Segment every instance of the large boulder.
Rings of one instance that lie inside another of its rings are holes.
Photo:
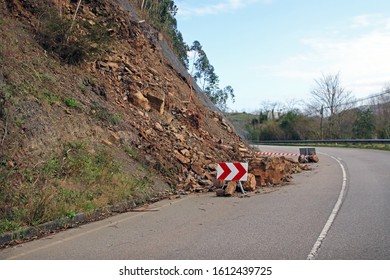
[[[134,105],[143,109],[146,111],[149,111],[151,108],[149,101],[140,91],[137,91],[131,95],[131,101]]]
[[[255,176],[256,180],[258,186],[265,186],[269,184],[273,185],[277,185],[290,179],[293,168],[293,161],[285,158],[286,157],[263,157],[261,158],[253,158],[249,163],[249,173],[251,173]]]

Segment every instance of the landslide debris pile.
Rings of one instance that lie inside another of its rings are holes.
[[[291,173],[300,168],[298,164],[284,158],[256,158],[246,143],[235,133],[234,129],[220,112],[208,108],[188,81],[161,52],[159,41],[164,40],[163,36],[122,8],[118,2],[105,0],[83,1],[76,15],[77,1],[1,0],[0,5],[0,59],[1,63],[0,76],[0,184],[3,199],[0,203],[0,217],[11,221],[19,210],[34,210],[17,223],[37,224],[61,215],[72,216],[74,212],[91,210],[126,199],[142,196],[143,201],[149,200],[154,196],[179,191],[203,191],[220,187],[215,179],[217,162],[250,160],[257,187],[287,181]],[[61,27],[76,30],[72,36],[63,38],[64,33]],[[54,205],[63,207],[59,213],[54,213]],[[114,192],[122,186],[121,192]],[[101,189],[107,185],[109,190]]]

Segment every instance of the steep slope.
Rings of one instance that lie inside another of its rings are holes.
[[[55,220],[54,226],[65,227],[72,223],[98,218],[113,212],[124,211],[137,205],[167,197],[174,198],[178,194],[215,190],[221,185],[216,179],[216,162],[249,161],[250,179],[245,187],[252,191],[259,187],[277,185],[290,180],[291,174],[305,168],[288,159],[258,157],[236,133],[234,128],[200,90],[173,53],[161,34],[139,18],[130,3],[125,0],[101,0],[81,1],[82,5],[78,8],[79,1],[51,0],[0,0],[0,247],[18,237],[17,229],[28,228],[23,234],[37,234],[30,226],[38,226],[38,232],[53,230],[52,223],[46,228],[46,222]],[[236,187],[234,182],[228,186],[229,192],[219,191],[218,195],[233,194]]]
[[[52,219],[65,216],[72,217],[78,212],[89,211],[130,199],[142,202],[178,191],[202,191],[214,187],[215,162],[241,160],[240,150],[249,149],[220,113],[209,109],[210,105],[201,94],[195,91],[181,69],[162,54],[161,45],[166,44],[158,33],[144,23],[140,23],[129,11],[130,5],[125,10],[115,1],[84,1],[77,13],[77,1],[1,0],[0,5],[0,62],[0,185],[1,191],[0,204],[1,232],[17,229],[25,225],[36,225]],[[46,31],[63,23],[70,23],[75,13],[74,36],[67,39],[54,37]],[[109,36],[104,37],[99,32],[99,41],[83,40],[87,32],[97,32],[95,26]]]

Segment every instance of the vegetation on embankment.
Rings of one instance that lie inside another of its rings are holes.
[[[146,201],[152,195],[151,186],[153,182],[145,167],[140,165],[136,171],[137,175],[131,175],[123,170],[123,165],[115,159],[110,149],[104,145],[98,145],[94,147],[87,143],[66,143],[61,152],[52,156],[46,161],[39,162],[33,166],[27,166],[19,169],[7,168],[7,163],[2,158],[0,173],[1,196],[0,201],[1,210],[0,233],[15,230],[27,225],[35,226],[44,222],[64,217],[72,218],[78,213],[92,213],[96,210],[128,200]]]

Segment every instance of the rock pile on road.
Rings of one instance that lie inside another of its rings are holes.
[[[310,170],[310,165],[299,163],[290,158],[287,158],[283,156],[279,157],[263,157],[256,156],[249,158],[248,165],[249,166],[248,173],[248,180],[242,183],[244,191],[255,191],[263,187],[268,187],[279,186],[290,181],[292,178],[292,174],[300,172],[304,170]],[[240,191],[239,185],[234,180],[226,184],[223,191],[217,189],[217,196],[232,196],[236,191]]]

